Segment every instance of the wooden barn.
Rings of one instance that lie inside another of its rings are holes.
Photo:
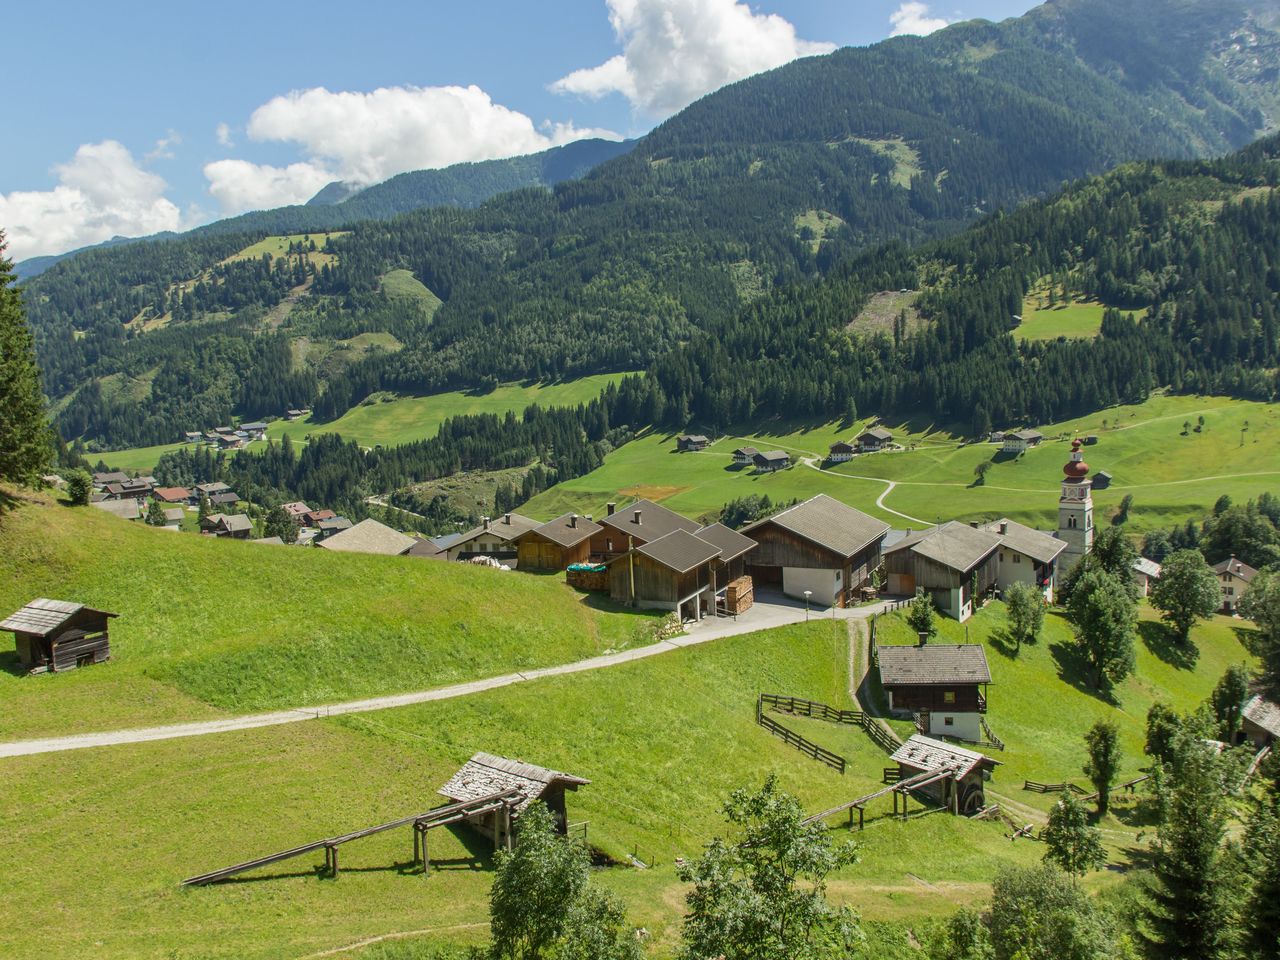
[[[516,823],[509,822],[501,810],[466,819],[468,824],[497,845],[507,845],[508,833],[517,828],[519,815],[533,802],[541,801],[553,812],[560,833],[565,833],[567,826],[566,792],[590,784],[590,780],[527,763],[478,751],[437,792],[455,803],[478,800],[508,789],[515,789],[520,792],[508,808]]]
[[[703,450],[711,443],[710,439],[703,435],[681,435],[677,437],[677,449],[681,452],[695,452]]]
[[[999,535],[952,521],[937,527],[909,534],[884,552],[889,593],[912,596],[919,590],[926,591],[943,613],[962,622],[974,613],[976,599],[985,595],[996,586],[999,574],[998,552],[1002,542]]]
[[[575,513],[567,513],[547,523],[518,535],[515,540],[517,551],[518,566],[520,570],[564,570],[571,564],[588,562],[591,538],[602,531],[603,527],[587,517],[582,517]]]
[[[992,679],[983,646],[979,644],[923,644],[879,646],[875,650],[881,683],[889,697],[890,709],[896,714],[915,715],[921,732],[976,742],[983,739],[981,716],[987,709],[986,690]]]
[[[15,633],[17,655],[20,663],[33,672],[60,672],[109,659],[109,620],[118,615],[74,603],[41,598],[32,601],[0,623],[0,630]]]
[[[924,774],[932,774],[934,778],[922,780],[913,788],[913,792],[921,793],[957,814],[972,815],[986,807],[984,785],[999,762],[980,753],[921,735],[913,735],[892,755],[891,760],[897,763],[901,780],[919,777]]]
[[[808,591],[814,603],[824,606],[835,604],[842,607],[852,602],[855,591],[868,581],[881,561],[881,545],[890,526],[824,494],[747,526],[740,532],[759,544],[746,564],[757,590],[763,585],[778,584],[786,595],[802,600]]]
[[[646,609],[663,609],[677,612],[682,620],[696,620],[715,611],[714,600],[716,591],[715,566],[721,555],[720,547],[685,530],[677,530],[608,561],[610,596],[615,601]]]
[[[1240,736],[1250,742],[1258,750],[1268,746],[1273,746],[1280,737],[1280,706],[1258,694],[1246,702],[1242,710]]]
[[[874,427],[866,430],[855,439],[860,452],[876,452],[892,446],[894,438],[892,433],[884,428]]]
[[[598,522],[603,529],[591,538],[590,554],[606,561],[626,553],[631,549],[652,542],[677,530],[693,533],[700,529],[700,524],[651,501],[641,499],[619,512],[612,503],[607,506],[607,515]]]
[[[695,535],[720,549],[720,555],[713,565],[716,611],[726,615],[736,615],[744,612],[753,604],[754,596],[752,579],[746,571],[746,556],[756,548],[756,542],[720,523],[715,523],[701,529]]]

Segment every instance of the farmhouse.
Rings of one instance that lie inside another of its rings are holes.
[[[183,440],[187,443],[199,443],[202,439],[203,435],[198,431],[185,431],[183,434]]]
[[[1255,695],[1245,703],[1242,711],[1241,736],[1251,742],[1255,748],[1259,750],[1280,740],[1280,706],[1259,695]]]
[[[1056,587],[1058,557],[1067,547],[1066,542],[1048,534],[1002,517],[981,529],[1000,537],[1000,548],[997,555],[997,586],[1003,595],[1015,582],[1027,583],[1039,590],[1047,602],[1053,603]]]
[[[677,436],[677,450],[683,452],[696,451],[700,451],[706,448],[711,442],[709,438],[703,435],[686,435]]]
[[[208,515],[201,522],[201,532],[220,537],[225,537],[233,539],[250,539],[252,532],[252,521],[246,515],[214,513]]]
[[[266,432],[269,426],[264,422],[254,422],[240,425],[240,431],[254,439],[260,439]]]
[[[892,755],[891,760],[898,763],[900,780],[920,777],[924,774],[933,774],[937,779],[923,778],[914,789],[925,794],[957,814],[971,815],[985,808],[984,781],[988,779],[999,762],[980,753],[921,735],[913,735]]]
[[[234,491],[227,491],[216,493],[208,498],[211,506],[218,507],[230,507],[241,502],[241,498]]]
[[[608,562],[610,595],[613,600],[645,609],[663,609],[677,612],[682,620],[696,620],[713,612],[716,592],[715,565],[721,554],[720,548],[688,531],[678,529],[664,536],[640,546]]]
[[[853,459],[857,452],[857,448],[854,442],[838,441],[830,445],[828,459],[829,461],[834,463],[847,462]]]
[[[336,514],[332,509],[310,510],[303,515],[303,522],[305,526],[318,526],[324,521],[336,518]]]
[[[1220,609],[1223,614],[1235,614],[1239,600],[1258,571],[1250,566],[1236,559],[1234,555],[1214,565],[1213,569],[1219,580],[1222,589],[1223,601]]]
[[[113,483],[123,483],[131,479],[128,475],[120,471],[111,471],[109,472],[98,472],[93,474],[93,485],[95,488],[102,489]]]
[[[165,522],[164,525],[167,528],[178,529],[185,515],[185,511],[183,507],[172,507],[163,509],[163,514]]]
[[[75,603],[41,598],[32,601],[0,623],[0,630],[14,632],[19,663],[33,672],[59,672],[110,659],[108,620],[118,615]]]
[[[283,504],[282,508],[289,517],[296,523],[300,524],[304,523],[306,516],[311,512],[311,508],[304,502],[298,501]]]
[[[898,714],[914,715],[921,733],[953,737],[973,742],[983,740],[981,716],[987,709],[986,689],[992,680],[982,644],[922,644],[916,645],[877,646],[875,650],[882,685],[888,694],[891,710]]]
[[[1151,588],[1160,577],[1162,572],[1162,566],[1154,561],[1140,556],[1133,564],[1132,571],[1132,577],[1135,584],[1139,589],[1140,595],[1144,597],[1148,596]]]
[[[756,472],[764,473],[773,472],[787,468],[791,465],[789,454],[781,450],[771,450],[773,451],[757,452],[753,459],[753,463]]]
[[[880,564],[882,542],[889,529],[888,525],[821,493],[802,503],[747,526],[740,532],[758,544],[746,568],[755,585],[779,584],[786,595],[803,599],[807,592],[818,605],[846,606],[852,599],[855,591],[870,579],[871,574]]]
[[[563,834],[567,829],[566,792],[590,784],[590,780],[535,765],[478,751],[437,792],[455,803],[479,800],[505,790],[519,791],[505,811],[518,821],[519,814],[535,801],[543,802],[553,813],[558,830]],[[512,826],[518,826],[500,809],[474,817],[468,817],[466,822],[497,845],[507,845]]]
[[[955,521],[910,534],[884,552],[889,593],[912,595],[921,589],[930,595],[936,607],[949,616],[962,622],[974,613],[974,602],[996,586],[999,574],[998,551],[1002,543],[1000,536]]]
[[[891,432],[883,428],[869,428],[857,437],[856,442],[860,452],[873,452],[885,449],[893,444],[893,436]]]
[[[1021,453],[1040,444],[1043,440],[1043,434],[1034,430],[1024,430],[1004,434],[1002,451],[1006,453]]]
[[[136,520],[141,518],[142,514],[139,502],[133,499],[123,500],[101,500],[93,501],[91,505],[104,511],[126,520]]]
[[[734,463],[738,465],[753,465],[755,456],[760,452],[754,446],[743,446],[734,450],[732,454]]]
[[[188,503],[191,499],[191,491],[183,487],[158,487],[152,490],[153,498],[163,503],[182,504]]]
[[[195,485],[198,497],[211,497],[216,494],[226,492],[230,490],[229,484],[219,481]]]
[[[599,521],[602,530],[591,538],[591,555],[606,560],[623,554],[631,549],[656,540],[676,530],[683,530],[692,534],[700,528],[699,524],[649,500],[642,499],[635,502],[622,511],[617,511],[611,502],[607,507],[607,515]]]
[[[105,488],[108,499],[121,500],[129,499],[142,500],[149,496],[154,488],[154,484],[146,478],[135,478],[116,483],[110,483]]]
[[[464,533],[458,541],[448,549],[449,560],[469,560],[476,557],[485,556],[504,562],[517,560],[517,547],[515,541],[518,536],[541,525],[538,521],[513,513],[508,513],[494,521],[485,516],[481,525]]]
[[[591,538],[603,530],[602,526],[593,522],[589,517],[581,517],[575,513],[567,513],[547,523],[524,532],[515,538],[518,567],[522,570],[564,570],[571,564],[588,562]]]
[[[348,552],[394,556],[407,554],[417,541],[371,518],[367,518],[345,530],[328,537],[318,542],[320,548],[340,552]]]

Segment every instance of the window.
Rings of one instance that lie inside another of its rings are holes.
[[[944,691],[943,698],[943,702],[946,704],[956,704],[956,695],[955,691],[947,690],[949,691]]]
[[[1021,560],[1020,554],[1014,553],[1013,556],[1013,562],[1016,564],[1020,564]]]
[[[1234,593],[1234,588],[1229,586],[1228,588],[1227,586],[1226,591],[1225,591],[1227,595],[1233,595]]]
[[[944,726],[950,727],[954,725],[954,718],[949,716],[944,718]]]
[[[606,552],[613,552],[614,548],[613,545],[613,541],[610,537],[606,541]]]

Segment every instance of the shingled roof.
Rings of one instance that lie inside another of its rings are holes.
[[[524,533],[542,525],[537,521],[515,513],[510,513],[489,521],[487,525],[483,524],[462,534],[458,542],[464,543],[482,535],[491,535],[505,542],[511,542]]]
[[[641,539],[646,542],[651,542],[676,530],[692,533],[700,529],[698,523],[646,499],[642,499],[621,510],[600,520],[601,525]],[[638,510],[641,515],[640,522],[636,523],[635,516]]]
[[[341,552],[352,552],[393,556],[407,553],[417,541],[371,518],[368,518],[350,528],[321,541],[318,545],[324,549]]]
[[[1255,695],[1245,705],[1242,711],[1242,716],[1274,737],[1280,738],[1280,707],[1259,695]]]
[[[1248,583],[1255,577],[1258,572],[1255,568],[1238,560],[1234,556],[1213,565],[1212,569],[1220,576],[1228,573]]]
[[[890,760],[921,771],[940,772],[949,768],[955,771],[954,780],[961,780],[978,767],[997,766],[999,762],[983,754],[923,735],[913,735],[893,753]]]
[[[567,513],[525,533],[534,533],[562,547],[572,547],[604,530],[602,526],[581,516],[571,513]]]
[[[991,675],[983,647],[979,644],[927,644],[876,646],[882,686],[987,684],[991,682]]]
[[[885,552],[885,554],[908,550],[958,572],[967,573],[984,560],[1001,545],[1001,539],[998,535],[954,521],[950,521],[938,527],[934,527],[908,535]]]
[[[637,548],[637,552],[678,573],[684,573],[721,556],[720,548],[695,534],[682,530],[677,530]]]
[[[721,523],[717,522],[698,530],[696,534],[698,538],[706,541],[719,548],[721,561],[727,563],[741,556],[757,546],[757,542],[733,530]]]
[[[478,751],[436,792],[455,802],[476,800],[504,790],[514,788],[520,791],[521,797],[514,805],[516,811],[521,811],[553,785],[560,784],[571,790],[590,784],[590,780],[535,765]]]
[[[1041,563],[1048,563],[1055,559],[1067,546],[1066,542],[1046,533],[1042,532],[1005,518],[986,524],[983,529],[998,536],[1006,547]]]
[[[872,543],[882,538],[889,531],[889,525],[824,494],[819,494],[804,502],[746,527],[742,532],[747,535],[765,525],[772,524],[779,527],[846,558],[852,557]]]
[[[14,631],[44,637],[54,632],[75,615],[83,610],[114,618],[117,614],[86,607],[82,604],[43,598],[38,598],[0,622],[0,631]]]

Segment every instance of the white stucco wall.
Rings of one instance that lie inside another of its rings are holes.
[[[983,737],[978,713],[949,713],[938,711],[930,714],[930,735],[953,737],[972,742],[981,741]],[[951,719],[951,725],[947,724],[947,719]]]
[[[828,607],[835,602],[842,588],[842,571],[828,568],[819,569],[783,567],[783,592],[788,596],[803,600],[805,590],[812,591],[811,603]]]

